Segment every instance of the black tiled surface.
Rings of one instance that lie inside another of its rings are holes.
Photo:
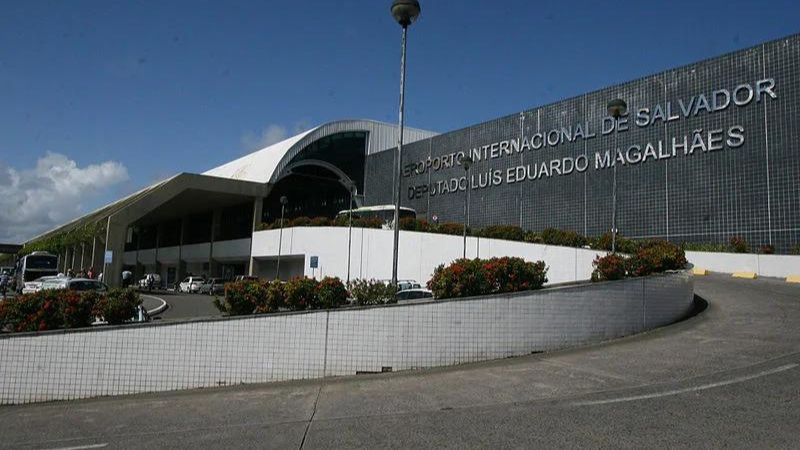
[[[702,152],[630,165],[617,165],[618,229],[627,237],[664,237],[675,241],[726,242],[733,235],[743,236],[755,247],[771,242],[781,252],[800,243],[800,39],[797,35],[515,114],[404,146],[404,163],[421,161],[509,139],[525,137],[587,122],[598,136],[474,163],[472,170],[474,183],[489,170],[502,170],[503,184],[471,190],[470,225],[513,224],[537,231],[549,226],[574,230],[587,235],[598,235],[610,229],[613,169],[594,169],[594,152],[637,145],[662,142],[670,150],[673,137],[681,140],[687,135],[690,143],[695,129],[705,133],[738,125],[744,128],[745,145],[711,152]],[[688,102],[692,97],[721,89],[732,91],[743,83],[755,87],[757,80],[774,78],[776,98],[766,98],[741,107],[732,104],[723,110],[640,127],[634,124],[636,110],[672,103],[673,111],[679,110],[678,99]],[[438,216],[440,221],[463,221],[464,192],[408,199],[408,186],[435,185],[437,181],[465,175],[463,168],[457,166],[402,178],[402,204],[416,209],[420,217]],[[584,172],[505,184],[506,168],[587,154],[590,167]],[[393,150],[368,156],[366,199],[368,204],[391,203]],[[602,135],[598,130],[606,113],[607,101],[620,97],[628,103],[630,130]]]

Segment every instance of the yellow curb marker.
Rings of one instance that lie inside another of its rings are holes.
[[[786,278],[786,282],[789,283],[800,283],[800,275],[791,275]]]
[[[706,276],[708,273],[707,269],[703,268],[695,267],[693,269],[693,274],[697,276]]]
[[[734,272],[731,276],[735,278],[752,279],[756,279],[757,277],[756,273],[754,272]]]

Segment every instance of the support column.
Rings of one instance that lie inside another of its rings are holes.
[[[112,251],[112,262],[103,265],[103,282],[112,287],[121,287],[122,273],[127,223],[119,223],[113,220],[114,216],[110,216],[107,223],[105,250]]]
[[[248,268],[248,275],[253,276],[255,271],[255,261],[253,257],[252,244],[253,246],[253,234],[262,221],[262,217],[263,205],[264,197],[256,197],[254,200],[253,215],[253,219],[251,237],[251,245]]]
[[[185,265],[182,259],[182,250],[184,239],[185,223],[185,219],[181,218],[179,242],[178,258],[176,270],[176,286],[182,281],[184,276],[185,270]]]
[[[87,269],[86,268],[84,264],[85,264],[85,243],[82,242],[81,245],[81,251],[80,266],[81,270]]]
[[[221,209],[217,209],[212,212],[211,236],[209,250],[209,277],[219,277],[220,275],[217,270],[218,266],[217,262],[213,258],[214,243],[220,232],[222,213]]]

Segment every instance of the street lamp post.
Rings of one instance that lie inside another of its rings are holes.
[[[281,256],[282,238],[282,234],[283,224],[284,218],[285,206],[288,202],[287,196],[280,196],[281,212],[281,216],[279,228],[279,237],[278,256],[276,268],[276,272],[275,279],[279,279],[280,269]]]
[[[404,104],[406,48],[407,32],[408,26],[416,20],[420,13],[421,9],[418,0],[394,0],[391,6],[391,12],[396,21],[401,25],[402,29],[401,56],[401,65],[400,88],[398,144],[396,157],[395,170],[395,192],[394,198],[395,202],[394,221],[393,265],[392,272],[392,285],[397,286],[398,274],[399,226],[400,196],[401,170],[401,164],[403,137],[403,120]]]
[[[470,191],[470,168],[473,162],[470,156],[466,156],[461,159],[461,164],[465,171],[466,187],[466,191],[464,207],[463,243],[463,259],[466,259],[467,231],[469,224],[469,213]]]
[[[612,206],[612,253],[616,253],[616,241],[617,229],[616,220],[617,208],[616,204],[617,190],[617,169],[616,165],[617,149],[617,124],[619,117],[624,116],[627,110],[627,105],[625,101],[621,99],[616,99],[609,102],[607,106],[608,114],[614,118],[615,122],[614,136],[613,159]]]
[[[350,195],[350,204],[348,212],[348,246],[347,269],[347,284],[349,285],[350,280],[351,260],[351,253],[352,231],[352,221],[353,199],[356,189],[355,184],[351,183],[347,185]]]

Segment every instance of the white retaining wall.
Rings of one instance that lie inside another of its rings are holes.
[[[696,266],[714,272],[730,273],[739,272],[753,272],[761,276],[786,278],[791,275],[800,275],[800,255],[780,255],[746,254],[711,252],[697,252],[691,251],[686,253],[687,260]]]
[[[607,254],[593,250],[473,237],[467,237],[467,258],[484,257],[518,256],[530,261],[543,260],[548,267],[549,284],[585,280],[591,278],[592,262],[597,255]],[[281,250],[282,255],[304,255],[304,275],[309,276],[337,276],[345,280],[347,273],[348,227],[293,227],[284,229]],[[399,260],[398,279],[413,279],[424,284],[430,279],[435,268],[441,264],[447,264],[463,256],[463,237],[457,236],[417,232],[401,231],[399,242]],[[393,232],[389,230],[360,228],[353,228],[351,250],[351,278],[391,279],[393,244]],[[257,259],[266,258],[274,259],[278,253],[279,230],[267,230],[253,233],[252,256]],[[319,268],[314,271],[310,268],[310,256],[319,256]],[[262,275],[269,278],[275,275],[271,272]]]
[[[649,277],[488,297],[405,305],[266,315],[250,317],[0,336],[0,404],[21,403],[195,388],[348,375],[364,372],[394,371],[465,363],[520,355],[600,341],[640,332],[680,320],[693,306],[693,277],[686,271]]]

